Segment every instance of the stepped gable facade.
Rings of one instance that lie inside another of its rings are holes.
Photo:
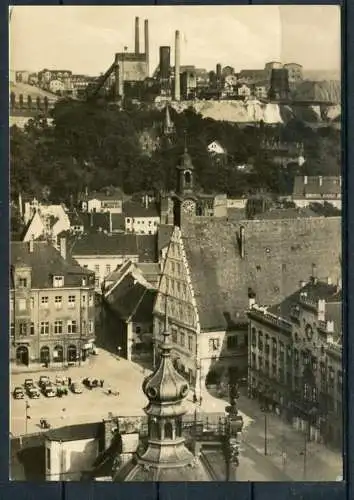
[[[187,377],[197,392],[201,392],[211,372],[230,378],[232,373],[238,377],[247,375],[248,357],[248,330],[247,311],[251,301],[256,300],[258,304],[271,305],[278,303],[297,290],[300,281],[307,281],[312,274],[320,279],[331,278],[334,283],[340,279],[341,267],[341,221],[340,217],[326,218],[311,218],[276,220],[251,220],[232,222],[222,219],[196,217],[185,220],[181,228],[175,227],[166,255],[154,311],[154,329],[156,356],[158,360],[159,339],[163,326],[162,321],[165,299],[168,297],[174,357],[179,368]]]

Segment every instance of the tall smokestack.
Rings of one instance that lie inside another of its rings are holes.
[[[149,75],[149,37],[148,20],[145,20],[144,23],[144,35],[145,53],[145,57],[147,65],[147,75]]]
[[[176,101],[180,101],[180,32],[177,30],[175,33],[175,73],[174,96]]]
[[[136,17],[135,20],[135,54],[139,54],[140,50],[139,47],[139,17]]]

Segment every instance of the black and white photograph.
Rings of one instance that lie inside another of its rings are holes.
[[[335,5],[246,5],[232,6],[17,6],[9,8],[10,281],[9,302],[9,479],[13,481],[200,482],[264,482],[343,481],[344,397],[345,366],[343,362],[342,277],[341,9]]]

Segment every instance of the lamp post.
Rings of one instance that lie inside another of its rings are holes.
[[[25,402],[25,433],[27,436],[28,426],[28,421],[31,417],[28,415],[28,411],[30,408],[30,404],[29,406],[27,399]]]
[[[235,478],[236,480],[236,469],[239,464],[239,434],[242,430],[243,426],[243,420],[242,416],[238,414],[237,401],[239,397],[238,387],[233,385],[230,389],[230,405],[225,408],[225,410],[228,415],[226,424],[225,443],[226,473],[226,481],[230,481],[231,473],[231,466],[234,465]]]
[[[117,347],[118,352],[118,356],[120,359],[121,355],[121,353],[122,347],[120,345]]]

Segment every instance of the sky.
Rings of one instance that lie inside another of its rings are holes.
[[[134,50],[134,16],[140,16],[140,49],[143,50],[143,29],[144,19],[149,19],[150,45],[150,72],[154,71],[158,63],[159,45],[171,45],[171,65],[174,58],[174,33],[177,28],[181,33],[181,65],[191,64],[210,70],[218,63],[233,66],[237,72],[242,69],[262,69],[266,61],[298,62],[309,70],[340,70],[340,11],[338,6],[249,6],[168,6],[160,7],[128,6],[17,6],[13,8],[10,27],[10,69],[39,71],[45,68],[70,70],[78,74],[96,75],[106,71],[113,61],[115,52],[123,51],[124,45],[130,50]]]

